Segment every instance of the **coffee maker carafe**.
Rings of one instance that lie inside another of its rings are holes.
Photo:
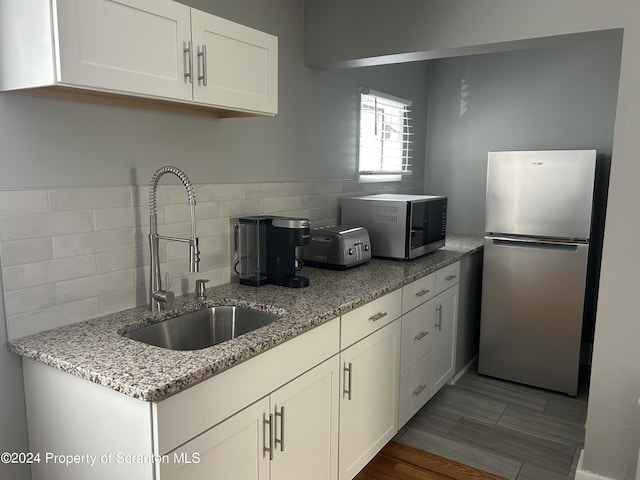
[[[308,219],[276,216],[252,216],[238,219],[238,261],[236,270],[241,284],[256,286],[260,286],[268,283],[283,286],[295,288],[302,288],[309,285],[309,279],[297,275],[299,261],[298,248],[309,243],[310,233],[310,223]]]

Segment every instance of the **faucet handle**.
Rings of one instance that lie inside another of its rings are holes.
[[[175,299],[175,295],[173,292],[164,290],[158,290],[154,292],[153,293],[153,298],[162,304],[167,304],[172,303]]]
[[[196,293],[195,298],[199,300],[203,300],[206,299],[206,288],[205,284],[210,281],[207,279],[199,279],[197,280],[196,281]]]

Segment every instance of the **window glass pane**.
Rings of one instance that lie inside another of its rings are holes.
[[[360,95],[359,128],[358,170],[361,175],[390,174],[410,174],[411,146],[410,101],[400,99],[377,92],[363,89]]]

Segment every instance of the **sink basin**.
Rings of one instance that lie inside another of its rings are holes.
[[[230,340],[266,325],[280,318],[277,314],[249,308],[236,306],[217,306],[176,317],[123,334],[127,337],[151,345],[173,350],[194,350],[201,349]]]

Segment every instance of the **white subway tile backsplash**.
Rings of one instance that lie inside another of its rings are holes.
[[[92,231],[94,227],[93,211],[89,210],[81,210],[82,211],[46,213],[4,216],[0,216],[0,240],[4,241],[33,238]]]
[[[53,248],[54,258],[60,258],[114,250],[131,248],[135,246],[134,241],[134,231],[131,229],[97,231],[67,235],[53,236]]]
[[[242,200],[238,200],[220,201],[220,217],[234,217],[256,215],[264,213],[263,200],[261,199],[246,199]]]
[[[145,265],[149,265],[149,248],[146,243],[145,245],[134,248],[118,250],[96,254],[97,273],[106,273],[120,270],[124,270]],[[160,248],[159,251],[161,263],[166,261],[166,248]]]
[[[122,207],[118,208],[109,208],[94,210],[95,224],[96,231],[105,230],[127,228],[135,227],[141,225],[145,222],[149,223],[149,215],[148,208],[140,207]]]
[[[220,235],[228,235],[230,228],[230,223],[229,218],[225,218],[211,219],[202,220],[197,222],[197,234],[200,238],[204,237]]]
[[[300,210],[328,206],[330,197],[326,195],[316,195],[312,196],[297,196],[287,197],[265,198],[264,201],[264,212],[269,213],[282,212]]]
[[[82,278],[69,280],[56,283],[55,287],[56,303],[61,304],[96,297],[108,293],[123,291],[131,289],[135,286],[135,276],[134,269],[130,269]]]
[[[49,191],[50,206],[51,211],[69,211],[83,209],[95,209],[132,206],[131,187],[96,187],[94,188],[75,188],[57,189]]]
[[[286,183],[273,183],[253,184],[246,187],[245,192],[247,198],[287,197],[300,196],[311,196],[317,193],[315,190],[316,186],[315,182],[306,182],[296,183],[288,182]]]
[[[37,333],[51,329],[93,318],[98,317],[97,298],[91,298],[82,301],[59,305],[23,314],[8,316],[7,321],[8,338],[12,339]]]
[[[213,184],[203,185],[199,184],[194,186],[196,193],[196,206],[201,202],[210,202],[226,200],[241,200],[245,198],[245,191],[248,185],[242,184]]]
[[[55,290],[53,284],[50,284],[31,288],[27,288],[6,292],[6,314],[11,316],[18,314],[55,306]]]
[[[26,191],[0,191],[0,215],[26,214],[31,213],[41,213],[49,211],[49,204],[46,190],[28,190]]]
[[[96,274],[96,265],[95,256],[91,255],[84,255],[82,256],[72,257],[56,260],[51,260],[33,263],[4,267],[3,276],[5,292],[48,284],[71,279],[82,279]]]
[[[148,295],[149,233],[149,186],[141,185],[129,187],[67,188],[0,192],[0,237],[9,338],[15,338],[102,315],[146,304]],[[423,179],[406,179],[399,183],[361,185],[351,180],[288,182],[260,184],[195,184],[197,230],[201,255],[200,272],[189,274],[186,244],[160,240],[161,274],[169,273],[171,289],[177,294],[193,294],[196,279],[210,279],[209,287],[238,279],[233,269],[233,221],[240,216],[265,214],[295,216],[309,218],[314,226],[338,223],[340,198],[346,195],[394,191],[406,193],[421,193]],[[160,235],[190,237],[190,220],[185,188],[176,178],[163,178],[157,189],[157,211]]]
[[[164,207],[165,215],[165,222],[168,223],[182,222],[189,221],[190,217],[190,206],[186,204],[182,205],[168,205]],[[199,221],[203,219],[212,219],[220,217],[220,202],[197,202],[195,209],[196,220]]]
[[[146,286],[141,286],[139,287],[113,293],[109,293],[98,296],[98,315],[102,316],[128,309],[136,305],[146,305],[148,294]]]
[[[4,266],[8,266],[43,261],[53,259],[53,252],[52,241],[50,237],[39,237],[41,238],[28,239],[2,242],[1,246],[2,250],[2,262]]]

